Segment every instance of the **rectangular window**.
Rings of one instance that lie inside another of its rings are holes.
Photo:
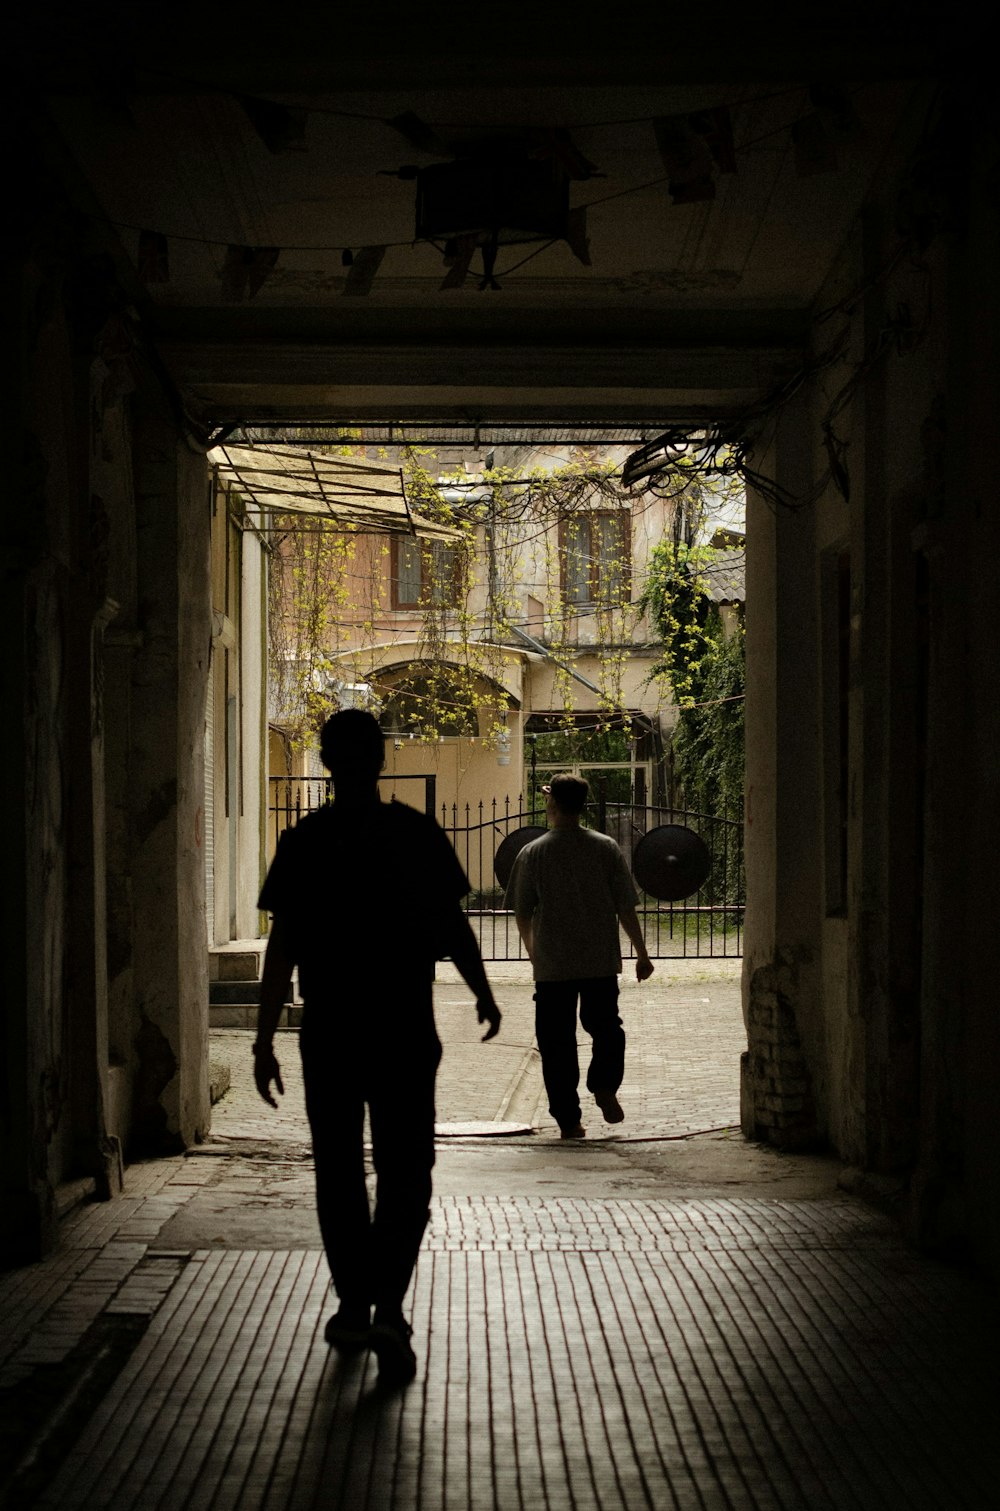
[[[621,603],[628,598],[631,541],[630,514],[625,510],[580,513],[570,516],[561,523],[562,594],[566,604],[603,603]]]
[[[392,605],[395,609],[416,608],[428,602],[437,606],[448,607],[457,605],[461,584],[461,559],[459,549],[445,541],[426,542],[407,537],[395,537],[393,544]]]
[[[563,586],[563,600],[569,604],[578,604],[590,601],[592,597],[591,589],[592,567],[590,529],[589,520],[580,516],[566,520],[564,527]]]
[[[597,596],[600,600],[610,602],[621,602],[626,584],[626,570],[630,542],[630,515],[620,511],[613,514],[601,514],[594,516],[593,529],[596,533],[596,548],[595,552],[598,573]]]
[[[415,539],[399,537],[394,541],[396,570],[394,576],[394,590],[393,601],[395,607],[419,606],[421,595],[421,551],[419,542]]]

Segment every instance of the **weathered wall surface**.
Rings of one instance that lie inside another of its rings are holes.
[[[1000,905],[1000,873],[995,858],[1000,815],[997,751],[1000,746],[1000,649],[995,628],[998,600],[995,487],[989,460],[996,454],[1000,391],[996,338],[1000,325],[996,272],[1000,256],[1000,225],[987,134],[969,148],[964,177],[954,184],[950,210],[956,227],[946,268],[934,291],[947,326],[947,349],[935,367],[935,403],[922,417],[923,510],[913,532],[913,546],[927,562],[926,735],[921,976],[919,987],[919,1123],[916,1174],[911,1192],[914,1229],[924,1241],[946,1248],[966,1245],[1000,1265],[1000,1154],[994,1134],[1000,1043],[994,922]]]
[[[23,260],[7,264],[2,299],[13,415],[9,522],[3,559],[2,778],[8,805],[5,856],[8,901],[2,913],[0,1028],[4,1080],[0,1124],[0,1243],[4,1257],[31,1258],[54,1241],[58,1211],[79,1190],[106,1197],[117,1191],[126,1148],[189,1142],[208,1126],[205,1047],[207,1008],[200,839],[204,678],[209,638],[205,462],[187,444],[137,341],[107,261],[86,246],[84,220],[67,209],[40,163],[31,166]]]
[[[822,1017],[816,1009],[821,997],[820,883],[821,857],[816,831],[821,775],[816,661],[817,607],[814,585],[814,512],[807,509],[780,511],[757,495],[749,500],[747,568],[747,790],[746,849],[748,908],[744,946],[745,1007],[749,1049],[743,1065],[744,1126],[748,1132],[787,1147],[806,1147],[828,1134],[830,1113]],[[764,464],[792,497],[804,497],[809,489],[811,415],[806,398],[785,410],[771,455]]]
[[[787,1146],[827,1142],[852,1164],[898,1179],[911,1230],[923,1243],[1000,1263],[1000,1160],[989,1132],[1000,1049],[991,920],[997,905],[997,603],[988,464],[997,424],[997,212],[982,165],[963,158],[947,196],[930,206],[923,193],[927,173],[945,150],[946,112],[936,134],[921,137],[916,120],[908,126],[831,278],[825,304],[834,312],[815,327],[814,357],[843,330],[844,347],[783,411],[760,470],[788,491],[788,506],[751,498],[748,536],[747,857],[749,898],[744,979],[750,1050],[742,1067],[745,1132]]]
[[[5,652],[0,659],[0,708],[7,737],[0,743],[3,789],[11,806],[4,845],[9,900],[0,914],[2,974],[3,1147],[0,1222],[4,1251],[23,1258],[51,1240],[54,1220],[53,1187],[68,1157],[64,1113],[70,1072],[62,984],[66,943],[68,873],[66,795],[69,742],[66,667],[69,603],[71,499],[80,486],[73,468],[74,393],[70,336],[65,321],[30,319],[52,296],[42,270],[26,264],[8,271],[3,290],[5,327],[14,336],[7,360],[19,364],[23,387],[16,415],[16,459],[6,479],[12,510],[3,559],[2,627]]]
[[[257,513],[247,514],[243,536],[240,648],[240,672],[242,692],[242,724],[240,736],[242,754],[237,935],[241,939],[255,937],[260,921],[257,899],[266,869],[265,838],[267,787],[267,559],[263,537],[253,527],[261,522]]]
[[[133,723],[130,780],[133,834],[134,990],[133,1040],[139,1062],[134,1090],[133,1137],[141,1146],[181,1147],[207,1130],[207,957],[204,932],[204,707],[210,648],[209,515],[207,464],[178,438],[173,418],[162,401],[152,397],[136,403],[135,447],[139,597],[141,643],[134,656],[131,684]]]
[[[256,904],[266,865],[267,712],[266,701],[267,555],[257,510],[247,510],[240,497],[215,483],[212,496],[211,565],[212,643],[206,714],[212,725],[205,749],[206,803],[204,824],[208,859],[207,935],[212,944],[257,937],[261,920]]]

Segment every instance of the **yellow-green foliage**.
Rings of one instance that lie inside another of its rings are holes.
[[[742,808],[744,780],[744,727],[745,645],[742,621],[735,622],[727,629],[707,591],[706,568],[722,554],[707,547],[690,547],[667,541],[654,550],[642,602],[657,630],[664,650],[651,675],[669,678],[681,713],[673,739],[674,774],[688,804],[704,812],[735,814]]]
[[[572,620],[578,609],[564,600],[559,541],[560,525],[578,514],[611,509],[630,511],[635,499],[622,488],[612,463],[590,451],[554,472],[494,467],[475,479],[479,501],[452,505],[439,484],[434,450],[412,446],[404,451],[402,466],[407,501],[412,512],[460,532],[450,561],[424,542],[419,639],[412,675],[379,689],[377,671],[368,676],[384,699],[394,695],[408,725],[425,739],[478,726],[489,743],[505,729],[509,701],[498,686],[503,680],[505,646],[519,645],[511,627],[523,623],[523,583],[527,563],[544,575],[547,618],[545,640],[559,659],[571,661],[577,652]],[[378,644],[391,547],[389,540],[367,537],[308,518],[284,517],[273,562],[271,605],[271,666],[279,719],[301,743],[337,705],[327,686],[338,652]],[[620,563],[611,563],[613,588],[587,607],[595,625],[601,710],[610,716],[622,708],[622,681],[637,610],[632,602],[626,546]],[[574,707],[574,683],[568,671],[557,671],[557,693],[568,714]],[[361,450],[346,439],[335,451],[350,456]]]

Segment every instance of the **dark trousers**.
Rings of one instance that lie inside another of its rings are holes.
[[[617,1009],[619,992],[617,976],[535,983],[535,1025],[550,1113],[562,1129],[574,1127],[580,1121],[581,1107],[578,1093],[579,1071],[576,1037],[578,999],[580,1024],[592,1039],[592,1054],[586,1078],[587,1090],[617,1091],[622,1082],[624,1070],[625,1035]]]
[[[433,1031],[400,1039],[387,1024],[381,1038],[370,1042],[333,1032],[327,1024],[309,1026],[308,1015],[300,1036],[307,1112],[312,1133],[318,1219],[333,1282],[341,1302],[375,1305],[388,1312],[398,1310],[409,1284],[429,1214],[434,1159],[435,1079],[442,1048]],[[364,1113],[369,1108],[376,1187],[375,1214],[370,1213],[364,1166]]]

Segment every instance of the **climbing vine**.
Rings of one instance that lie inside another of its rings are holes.
[[[641,604],[655,625],[663,650],[650,676],[668,680],[680,710],[672,746],[675,779],[688,805],[703,812],[736,814],[742,807],[744,779],[745,642],[742,621],[734,614],[725,620],[709,592],[709,570],[725,553],[667,540],[655,547]]]
[[[336,656],[347,628],[344,613],[351,595],[350,574],[357,555],[357,537],[353,532],[304,526],[299,515],[278,516],[274,522],[275,555],[269,579],[269,646],[272,714],[289,731],[295,743],[301,743],[304,731],[317,728],[337,705],[333,685]]]
[[[682,708],[673,742],[675,779],[699,811],[734,816],[742,811],[745,767],[744,716],[745,670],[745,639],[742,625],[737,624],[728,636],[721,636],[707,665],[700,703]]]
[[[678,706],[690,705],[700,695],[702,683],[719,638],[717,626],[712,622],[712,604],[708,592],[707,567],[718,554],[710,548],[666,540],[654,548],[641,606],[651,617],[662,645],[662,653],[652,670],[652,675],[666,679]]]
[[[604,456],[583,450],[569,465],[549,471],[510,464],[490,467],[473,478],[441,472],[434,450],[410,445],[399,458],[410,512],[449,531],[448,539],[417,538],[406,544],[409,572],[419,571],[419,597],[410,607],[418,623],[416,652],[406,670],[383,675],[374,656],[363,676],[395,727],[424,739],[479,730],[488,744],[506,738],[509,701],[503,690],[507,648],[522,648],[526,594],[533,588],[545,607],[544,623],[536,626],[556,661],[556,694],[569,719],[575,704],[572,663],[582,648],[596,656],[600,715],[609,719],[622,710],[624,675],[636,613],[630,578],[630,520],[635,501]],[[365,535],[295,515],[280,520],[271,599],[271,665],[275,712],[300,745],[340,702],[345,650],[356,667],[377,644],[385,644],[387,588],[398,561],[393,537]],[[317,447],[350,456],[365,451],[346,436],[341,447]]]

